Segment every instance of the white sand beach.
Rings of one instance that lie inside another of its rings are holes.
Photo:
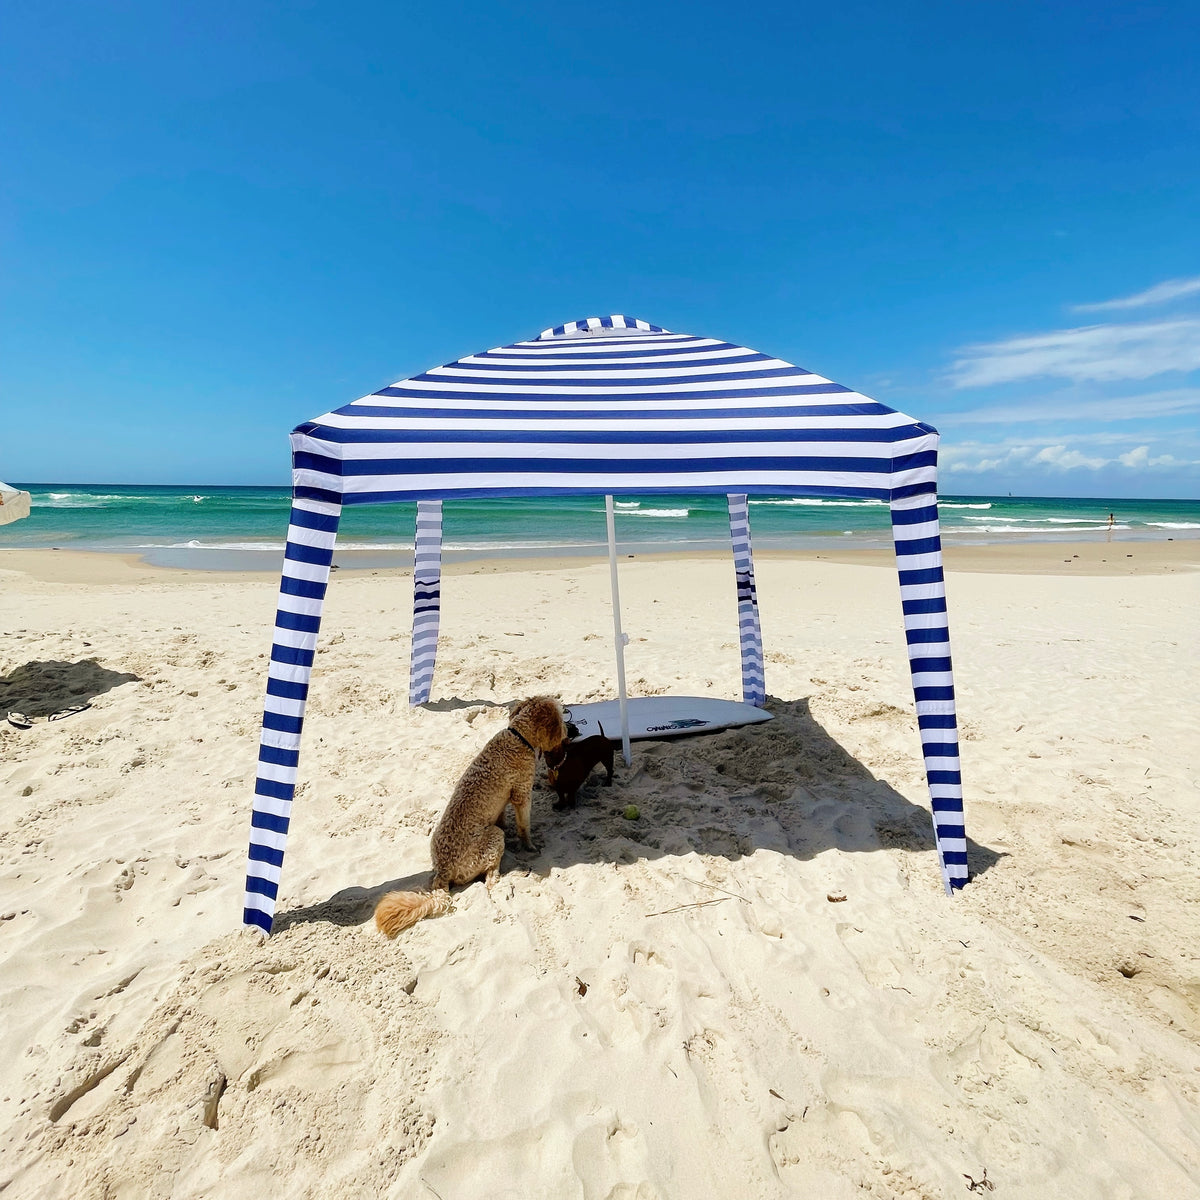
[[[429,833],[462,768],[505,718],[504,702],[547,690],[573,702],[615,696],[606,562],[473,563],[447,572],[434,703],[407,706],[411,579],[402,572],[338,572],[329,589],[274,936],[241,927],[245,853],[277,577],[152,569],[114,556],[38,551],[0,553],[0,1192],[9,1198],[392,1197],[648,1200],[757,1197],[1073,1200],[1200,1197],[1200,541],[956,550],[946,555],[973,881],[950,900],[936,868],[896,581],[887,556],[762,555],[757,565],[772,722],[702,738],[639,744],[609,790],[595,773],[574,811],[553,813],[548,789],[534,792],[535,854],[510,839],[499,886],[458,890],[453,911],[386,942],[369,921],[374,900],[389,888],[426,882]],[[623,560],[621,580],[630,693],[740,695],[733,566],[717,557]],[[89,699],[92,707],[56,721],[48,716]],[[29,717],[27,730],[2,721],[9,709]]]

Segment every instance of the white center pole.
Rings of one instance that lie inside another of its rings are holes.
[[[628,640],[621,627],[620,604],[617,568],[614,505],[613,495],[606,495],[606,513],[615,645],[623,760],[626,766],[631,766],[631,757],[624,658],[624,648]]]

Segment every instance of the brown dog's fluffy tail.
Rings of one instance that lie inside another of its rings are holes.
[[[448,891],[437,890],[430,892],[391,892],[383,896],[376,906],[374,916],[376,925],[380,932],[391,938],[428,916],[441,915],[451,909],[451,899]]]

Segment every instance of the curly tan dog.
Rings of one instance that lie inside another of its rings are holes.
[[[538,696],[519,702],[511,712],[509,725],[491,738],[462,775],[431,839],[432,876],[429,892],[391,892],[382,897],[375,909],[375,924],[389,938],[426,917],[446,912],[450,906],[449,885],[466,884],[485,874],[489,889],[498,876],[505,843],[501,825],[506,807],[512,803],[518,834],[526,848],[534,849],[530,836],[531,794],[538,752],[556,751],[567,737],[561,704],[550,696]]]

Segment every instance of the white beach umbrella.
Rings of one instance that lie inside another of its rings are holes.
[[[30,512],[31,497],[29,492],[14,488],[0,480],[0,525],[7,524],[28,516]]]

